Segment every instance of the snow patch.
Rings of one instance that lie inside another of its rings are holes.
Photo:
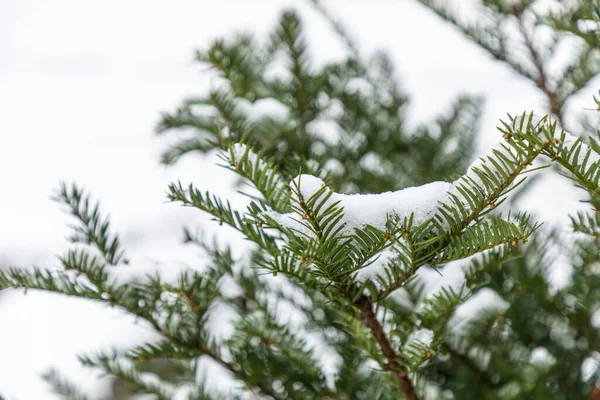
[[[434,182],[420,186],[407,188],[399,191],[376,194],[350,194],[332,193],[325,203],[322,210],[336,203],[343,208],[344,214],[341,223],[345,224],[344,233],[352,233],[354,229],[370,225],[382,230],[386,229],[387,218],[408,218],[414,212],[413,226],[419,225],[434,215],[440,202],[446,198],[446,193],[451,184],[447,182]],[[319,178],[309,175],[301,175],[292,181],[291,185],[292,189],[297,188],[305,202],[325,186],[324,182]],[[286,214],[281,216],[280,223],[292,228],[298,228],[297,214]]]
[[[264,99],[260,99],[254,102],[247,110],[247,116],[252,121],[256,121],[263,118],[271,118],[280,121],[288,120],[290,111],[289,108],[278,100],[271,98],[266,98]]]
[[[594,329],[600,329],[600,309],[598,309],[591,315],[590,319],[590,323]]]
[[[383,166],[383,162],[379,154],[374,152],[370,152],[361,157],[360,164],[361,168],[372,173],[382,175],[386,172]]]
[[[418,344],[426,346],[431,346],[434,336],[434,332],[428,329],[419,329],[410,333],[406,341],[405,346],[406,348],[414,344]]]
[[[319,118],[311,121],[306,125],[306,132],[316,138],[323,140],[327,145],[334,146],[338,144],[346,133],[334,119],[328,119]]]
[[[466,274],[465,272],[470,263],[470,258],[447,263],[444,267],[437,269],[432,268],[428,266],[424,266],[418,269],[415,274],[415,278],[419,285],[423,285],[423,296],[416,308],[418,312],[423,312],[428,305],[426,301],[432,299],[440,293],[443,289],[450,290],[456,293],[462,293],[465,286]]]
[[[359,269],[354,276],[354,280],[357,282],[364,282],[370,279],[379,289],[383,289],[380,284],[377,278],[386,278],[385,274],[382,274],[386,267],[398,257],[397,250],[387,248],[376,255],[375,259],[364,267]],[[391,284],[393,282],[387,282],[387,284]]]
[[[480,318],[483,314],[487,315],[491,314],[502,315],[509,307],[509,303],[502,298],[497,292],[489,288],[482,288],[461,305],[457,307],[454,313],[448,322],[447,333],[449,337],[458,337],[467,335],[472,327]]]
[[[591,356],[585,359],[582,364],[581,368],[581,372],[582,380],[587,381],[597,374],[600,369],[600,353],[594,351]]]
[[[542,369],[546,369],[549,368],[556,363],[556,359],[546,348],[542,347],[537,347],[532,350],[530,357],[530,363],[533,365]]]
[[[328,174],[335,176],[340,176],[344,174],[346,170],[343,164],[337,159],[329,159],[323,166],[323,171],[324,171]]]
[[[375,90],[373,84],[366,79],[362,77],[354,77],[349,79],[346,83],[345,87],[345,91],[350,94],[357,94],[361,95],[365,97],[371,97],[374,93]]]

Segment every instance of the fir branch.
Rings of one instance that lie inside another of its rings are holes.
[[[294,398],[312,398],[319,397],[324,391],[328,391],[320,370],[317,366],[312,351],[308,350],[308,343],[298,334],[293,332],[288,328],[275,322],[266,310],[258,309],[245,315],[237,326],[236,333],[226,342],[234,355],[236,364],[241,371],[248,371],[245,378],[253,382],[261,382],[263,386],[272,387],[278,382],[285,389],[268,393],[275,399]],[[295,387],[293,382],[305,380],[312,382],[310,386]]]
[[[551,142],[552,146],[547,149],[545,154],[570,172],[572,178],[577,184],[591,195],[592,199],[596,201],[600,200],[600,160],[598,152],[593,150],[584,144],[582,138],[577,139],[570,147],[564,142],[566,132],[562,131],[561,138]],[[583,155],[583,160],[580,160],[579,154]]]
[[[65,255],[58,258],[66,271],[74,270],[76,275],[83,274],[92,283],[97,287],[99,291],[103,291],[108,279],[108,275],[104,261],[94,256],[90,256],[85,250],[69,249]]]
[[[304,288],[314,290],[328,286],[331,282],[318,279],[321,275],[316,274],[307,267],[307,262],[312,264],[315,260],[307,259],[302,256],[288,252],[282,252],[282,253],[268,260],[257,260],[257,266],[265,269],[276,275],[280,273],[294,279],[299,283],[303,284]]]
[[[508,221],[498,218],[489,219],[479,224],[467,228],[457,235],[452,236],[448,244],[444,249],[432,262],[432,264],[443,264],[455,260],[465,258],[503,244],[509,243],[516,246],[519,241],[526,243],[528,238],[540,227],[540,224],[529,225],[529,216],[525,215],[517,215],[514,219],[515,222],[510,221],[510,215]]]
[[[270,387],[266,386],[260,381],[248,381],[251,372],[240,368],[233,363],[225,360],[219,353],[217,349],[209,345],[206,338],[199,335],[187,339],[183,339],[175,333],[166,331],[154,318],[141,310],[134,309],[129,311],[141,317],[150,323],[154,328],[158,332],[168,340],[161,345],[147,345],[144,347],[134,349],[130,354],[132,358],[155,355],[163,353],[169,353],[182,355],[186,353],[191,355],[195,354],[198,356],[205,355],[209,357],[242,380],[249,389],[254,391],[258,389],[261,392],[274,398],[278,398],[275,393]]]
[[[199,351],[188,347],[181,346],[170,340],[163,340],[157,343],[149,343],[135,347],[127,351],[126,357],[136,363],[144,363],[150,359],[155,358],[193,359],[212,351],[207,351],[208,347]]]
[[[81,223],[77,226],[74,226],[74,235],[70,238],[72,242],[89,244],[95,247],[103,256],[108,264],[116,265],[122,262],[127,262],[124,251],[121,247],[119,237],[115,234],[111,234],[109,221],[101,215],[98,203],[93,204],[90,195],[82,189],[74,184],[69,187],[66,183],[63,183],[58,190],[53,198],[55,200],[62,203],[68,207],[71,213]]]
[[[444,287],[432,297],[425,300],[419,314],[419,316],[424,326],[433,330],[436,332],[436,336],[444,332],[447,323],[456,307],[463,303],[468,297],[464,296],[461,292],[456,292],[451,288],[446,288]]]
[[[65,378],[55,369],[51,369],[42,375],[43,379],[52,387],[52,392],[62,397],[62,399],[67,400],[87,400],[90,398],[82,392],[76,385]],[[0,399],[2,399],[1,395]]]
[[[315,114],[313,105],[315,93],[311,88],[311,81],[312,77],[309,68],[309,63],[307,53],[307,45],[304,36],[302,24],[295,12],[288,11],[283,14],[280,23],[272,37],[271,51],[282,47],[288,55],[291,62],[290,69],[294,82],[291,90],[292,94],[289,98],[293,103],[291,109],[297,121],[298,131],[297,131],[299,137],[307,137],[306,127],[309,121],[313,119]]]
[[[9,288],[26,290],[31,289],[35,289],[78,297],[96,300],[106,300],[110,295],[106,292],[101,292],[86,285],[75,278],[73,274],[70,274],[63,271],[57,271],[53,272],[43,269],[34,268],[32,271],[28,271],[16,268],[10,268],[7,270],[0,270],[0,290]]]
[[[85,366],[90,367],[99,368],[114,376],[119,378],[131,384],[134,390],[149,394],[153,394],[158,400],[172,400],[175,387],[160,379],[155,374],[143,373],[135,366],[128,365],[115,354],[110,355],[100,353],[94,356],[80,356],[79,361]]]
[[[430,344],[422,342],[418,340],[414,340],[407,344],[402,347],[401,355],[406,364],[408,373],[415,373],[418,369],[423,367],[427,360],[428,360],[433,356],[433,352]],[[418,382],[416,382],[416,379],[412,379],[415,381],[413,386],[418,387]]]
[[[264,69],[265,59],[265,55],[261,48],[255,44],[253,37],[249,35],[239,35],[232,40],[219,39],[214,42],[207,51],[198,51],[196,54],[196,59],[209,65],[223,77],[225,78],[231,87],[232,93],[237,97],[246,98],[251,101],[253,101],[262,96],[264,89],[261,79],[261,75]]]
[[[221,224],[225,223],[243,234],[249,239],[256,243],[270,254],[274,255],[278,254],[279,250],[274,238],[265,235],[261,228],[255,223],[250,222],[237,211],[233,210],[228,202],[225,204],[215,196],[212,196],[208,193],[204,194],[190,185],[188,191],[184,189],[180,182],[177,184],[170,184],[168,196],[169,200],[179,202],[186,206],[193,206],[214,216]]]
[[[251,147],[240,144],[234,144],[229,147],[229,151],[222,156],[232,170],[241,176],[249,180],[253,185],[263,196],[266,203],[272,210],[283,213],[289,211],[289,204],[290,192],[289,188],[284,182],[283,176],[277,170],[275,164],[268,162],[254,152]]]
[[[581,232],[596,238],[600,237],[600,213],[596,212],[590,215],[582,212],[578,212],[577,217],[571,217],[572,227],[575,232]]]
[[[509,192],[519,185],[523,180],[513,184],[519,175],[550,145],[550,141],[543,141],[531,134],[523,134],[522,137],[529,139],[528,146],[516,141],[509,136],[506,140],[515,153],[508,151],[509,147],[504,146],[504,151],[494,151],[492,155],[486,157],[480,168],[472,167],[473,176],[465,175],[456,186],[457,192],[461,197],[455,194],[451,195],[449,204],[442,204],[437,214],[429,221],[418,229],[421,242],[418,245],[422,254],[418,264],[424,263],[435,259],[437,253],[446,248],[455,237],[465,230],[470,224],[478,221],[501,203]],[[429,238],[426,234],[433,229],[441,233],[438,237]],[[482,189],[474,177],[478,178],[482,182],[485,189]],[[490,164],[491,168],[486,165],[485,160]],[[450,226],[448,230],[445,226]]]

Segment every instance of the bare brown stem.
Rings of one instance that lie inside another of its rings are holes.
[[[548,77],[544,65],[544,61],[540,53],[536,50],[530,35],[529,35],[521,17],[518,17],[519,29],[523,37],[527,49],[538,74],[537,78],[534,82],[538,88],[542,91],[547,98],[550,110],[558,119],[561,125],[564,127],[564,120],[562,112],[562,108],[555,91],[551,89]]]
[[[394,350],[391,345],[383,328],[377,319],[373,311],[372,299],[367,296],[362,296],[356,304],[360,311],[361,319],[366,326],[370,329],[371,333],[380,346],[382,354],[386,357],[388,361],[387,368],[394,376],[398,382],[404,395],[407,400],[418,400],[414,387],[407,375],[407,371],[402,367],[398,361],[400,357]]]

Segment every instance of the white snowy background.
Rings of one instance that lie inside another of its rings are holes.
[[[66,248],[67,217],[49,197],[62,179],[85,184],[111,216],[114,228],[120,232],[132,262],[131,270],[141,274],[162,267],[156,262],[202,264],[196,250],[180,245],[182,224],[202,224],[206,229],[219,230],[205,215],[164,202],[167,183],[179,179],[228,197],[233,191],[231,175],[214,165],[214,158],[186,157],[178,166],[167,168],[158,164],[159,154],[165,142],[152,133],[161,111],[174,109],[185,96],[199,94],[209,86],[207,76],[193,60],[193,50],[208,44],[211,39],[238,31],[254,32],[260,36],[269,31],[282,9],[293,5],[301,12],[316,63],[341,56],[340,46],[326,23],[303,1],[188,0],[152,1],[2,0],[0,10],[0,266],[55,266],[55,256]],[[507,112],[516,113],[532,109],[544,115],[543,99],[535,87],[496,61],[413,0],[340,0],[324,2],[351,30],[365,56],[381,49],[391,54],[411,103],[409,114],[413,125],[441,113],[459,93],[484,94],[486,101],[477,148],[480,155],[501,137],[495,128]],[[0,291],[0,395],[17,400],[52,399],[39,374],[53,365],[101,398],[102,390],[96,374],[80,368],[75,355],[86,350],[121,347],[153,337],[151,330],[135,325],[133,318],[90,302],[41,293]],[[566,182],[555,179],[549,187],[537,186],[521,205],[535,212],[538,219],[564,223],[569,212],[581,207],[577,201],[581,195]],[[570,106],[592,107],[592,88]]]

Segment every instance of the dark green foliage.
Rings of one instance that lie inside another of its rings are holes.
[[[582,197],[591,203],[590,210],[572,217],[573,229],[584,234],[580,236],[557,235],[546,232],[527,246],[518,250],[509,262],[491,259],[473,266],[472,284],[487,284],[495,289],[510,305],[503,318],[494,329],[498,335],[491,334],[487,346],[491,353],[489,366],[485,369],[470,365],[473,361],[464,354],[438,365],[444,379],[450,383],[457,399],[499,398],[522,399],[559,399],[590,398],[593,387],[599,384],[597,368],[590,376],[582,376],[582,365],[598,348],[599,326],[592,326],[593,315],[598,311],[598,292],[594,289],[597,272],[589,268],[599,261],[596,247],[598,180],[598,147],[594,138],[585,139],[566,136],[557,132],[555,141],[550,137],[539,139],[551,143],[541,153],[567,170],[566,175],[587,193]],[[562,126],[576,126],[577,118],[573,115],[565,116],[565,105],[600,72],[600,64],[594,59],[600,40],[598,27],[600,4],[596,1],[549,2],[546,8],[535,5],[533,1],[519,1],[485,0],[483,11],[490,19],[479,19],[480,23],[467,24],[442,1],[421,1],[458,28],[497,59],[504,62],[518,73],[535,83],[548,101],[548,108]],[[552,288],[548,281],[549,269],[555,262],[554,258],[561,253],[565,254],[562,268],[573,268],[571,279],[560,289]],[[546,348],[558,362],[542,368],[530,366],[529,354],[534,348]],[[523,130],[528,124],[526,118],[516,118],[516,124],[502,128],[506,137],[511,137],[514,129]],[[572,54],[566,69],[552,69],[551,64],[564,55],[567,46]],[[593,136],[598,126],[588,124],[586,135]]]
[[[162,336],[157,343],[143,343],[131,349],[81,356],[81,363],[115,377],[125,399],[140,393],[159,399],[269,398],[276,399],[586,399],[600,380],[600,368],[584,377],[582,363],[600,349],[600,333],[592,318],[600,312],[599,236],[600,148],[594,139],[576,139],[564,132],[564,103],[600,71],[592,59],[598,31],[582,32],[579,21],[598,21],[598,2],[575,1],[558,13],[531,20],[531,1],[483,1],[491,25],[467,26],[438,2],[421,0],[500,60],[534,82],[547,97],[551,116],[540,119],[525,113],[501,123],[502,144],[469,166],[481,99],[462,96],[437,120],[409,132],[404,123],[409,100],[399,87],[390,59],[381,53],[365,61],[342,26],[325,13],[348,52],[347,58],[316,69],[311,61],[300,18],[292,11],[285,12],[264,45],[248,35],[216,41],[197,55],[198,61],[213,68],[221,82],[213,92],[186,100],[175,112],[163,115],[157,131],[179,137],[162,155],[168,165],[191,152],[219,152],[223,166],[249,186],[247,209],[236,210],[226,201],[188,184],[174,183],[168,187],[168,199],[212,215],[216,223],[231,226],[253,244],[252,255],[235,260],[229,249],[185,229],[185,242],[204,251],[209,263],[207,270],[182,272],[174,282],[155,274],[124,284],[112,279],[111,270],[126,262],[125,253],[96,204],[77,186],[62,186],[56,197],[78,220],[72,242],[81,244],[60,257],[61,271],[11,269],[0,273],[0,288],[38,289],[96,300],[122,309],[147,323]],[[515,192],[529,189],[523,183],[540,159],[544,168],[553,161],[589,198],[590,208],[572,218],[576,241],[543,229],[526,214],[513,211],[502,214],[496,209]],[[389,216],[386,226],[349,225],[340,192],[376,193],[458,176],[427,220],[415,222],[415,215]],[[548,76],[546,64],[554,58],[552,49],[566,34],[583,40],[575,62],[559,76]],[[238,386],[227,394],[212,393],[197,372],[208,359],[217,373]],[[568,285],[552,288],[547,274],[557,254],[567,255],[574,272]],[[433,289],[425,276],[434,268],[446,280],[458,264],[464,275],[464,284]],[[46,378],[65,399],[85,399],[76,386],[51,371]],[[464,321],[459,318],[465,302],[487,293],[497,295],[495,303],[480,304]],[[231,313],[231,335],[215,336],[209,320]],[[517,22],[526,57],[517,53],[505,29],[508,21]],[[322,177],[328,182],[305,197],[300,173]],[[552,28],[554,41],[544,50],[535,40],[532,29]],[[268,101],[285,110],[282,116],[256,115],[254,108]],[[338,138],[326,138],[315,126],[324,121],[336,128]],[[327,363],[335,364],[335,375],[324,367]],[[281,75],[271,73],[276,65],[286,72]]]
[[[98,203],[94,204],[86,192],[74,185],[70,186],[62,184],[60,188],[56,193],[54,199],[68,206],[70,213],[81,223],[73,227],[74,235],[70,238],[71,242],[88,244],[96,248],[101,254],[107,263],[114,266],[120,262],[127,262],[124,256],[124,252],[120,248],[119,238],[109,234],[110,223],[107,219],[103,219],[100,213]]]
[[[206,50],[197,53],[198,60],[211,66],[226,82],[205,97],[187,99],[176,112],[165,114],[157,130],[162,134],[171,134],[176,129],[187,128],[183,138],[163,154],[163,162],[172,163],[189,151],[205,152],[216,147],[228,149],[229,144],[244,141],[267,160],[272,160],[278,170],[291,177],[295,176],[299,169],[310,174],[315,168],[306,161],[313,160],[322,165],[329,160],[336,160],[337,167],[330,172],[329,177],[334,188],[346,191],[381,192],[446,177],[453,178],[466,169],[473,147],[481,99],[466,97],[459,98],[448,114],[438,117],[434,123],[422,126],[412,133],[403,125],[408,97],[400,90],[391,61],[381,52],[365,62],[351,47],[348,58],[317,69],[310,61],[300,19],[294,12],[286,12],[266,44],[262,46],[248,36],[227,40],[218,40]],[[287,117],[252,116],[248,109],[266,99],[286,110]],[[336,127],[338,137],[328,139],[310,129],[310,123],[328,121]],[[276,66],[285,68],[287,72],[282,78],[268,72]]]

